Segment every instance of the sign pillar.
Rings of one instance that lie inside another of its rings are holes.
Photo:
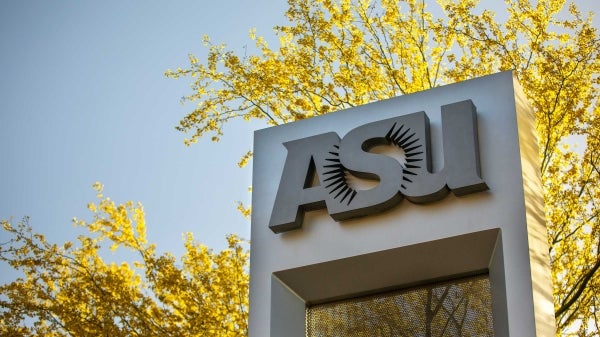
[[[534,116],[511,71],[497,74],[369,104],[256,132],[254,142],[250,287],[250,337],[331,336],[443,335],[486,336],[555,336],[552,292]]]

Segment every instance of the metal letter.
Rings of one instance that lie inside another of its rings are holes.
[[[444,152],[444,170],[446,174],[446,183],[450,190],[456,195],[465,195],[471,193],[488,190],[488,185],[482,180],[480,172],[479,153],[476,109],[471,100],[467,100],[459,102],[441,106]]]
[[[329,149],[339,145],[340,139],[336,133],[331,132],[288,142],[283,144],[288,151],[276,197],[269,225],[272,232],[279,233],[301,227],[305,211],[325,208],[325,202],[327,195],[322,185],[310,187],[316,170],[317,175],[322,178],[323,166],[327,159]]]
[[[425,164],[414,170],[415,175],[411,184],[406,184],[406,188],[401,191],[407,199],[415,203],[427,203],[441,200],[451,191],[456,195],[462,195],[487,190],[487,186],[481,178],[479,160],[477,128],[476,109],[471,100],[467,100],[459,102],[441,106],[444,166],[440,172],[432,173],[429,134],[429,121],[425,115],[425,136],[426,140],[425,153]]]

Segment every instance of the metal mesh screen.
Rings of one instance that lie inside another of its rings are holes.
[[[490,283],[487,275],[457,279],[447,282],[430,284],[425,286],[361,297],[306,307],[307,337],[357,337],[404,336],[410,337],[419,336],[427,337],[458,336],[493,336],[493,326]]]

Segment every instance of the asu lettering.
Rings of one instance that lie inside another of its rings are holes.
[[[429,120],[424,111],[365,124],[350,131],[341,139],[334,131],[284,143],[287,155],[269,224],[270,229],[276,233],[297,229],[302,225],[304,213],[311,210],[326,208],[330,216],[337,221],[379,213],[394,207],[404,198],[414,203],[427,203],[440,200],[451,192],[459,196],[489,189],[480,174],[476,109],[470,99],[442,106],[441,115],[444,167],[438,172],[432,173],[431,164]],[[404,153],[403,163],[387,155],[369,152],[378,145],[396,146]],[[347,174],[366,179],[379,181],[374,188],[367,189],[355,189],[347,183]],[[321,184],[310,186],[315,174]]]

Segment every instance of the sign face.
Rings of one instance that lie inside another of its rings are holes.
[[[404,198],[414,203],[426,203],[441,200],[451,191],[456,195],[463,195],[489,189],[480,174],[476,109],[470,99],[441,106],[444,169],[432,174],[429,127],[429,119],[423,111],[368,123],[355,128],[340,139],[337,133],[330,132],[286,142],[287,155],[269,224],[270,229],[276,233],[300,228],[306,211],[325,208],[334,220],[340,221],[382,212],[396,205]],[[378,181],[375,187],[368,189],[354,188],[348,180],[347,173],[359,178]],[[377,146],[395,147],[401,154],[401,161],[384,154],[369,152]],[[319,185],[311,186],[316,174]]]
[[[553,303],[543,199],[534,115],[522,90],[510,71],[350,108],[346,110],[256,131],[254,137],[252,192],[249,337],[306,337],[313,320],[310,314],[333,303],[353,303],[371,295],[452,284],[455,290],[429,291],[407,315],[394,310],[406,307],[404,301],[393,301],[399,306],[385,311],[378,296],[374,310],[367,309],[348,321],[375,324],[378,318],[364,318],[363,313],[381,313],[404,322],[434,322],[427,301],[449,308],[438,295],[444,294],[453,303],[482,303],[479,288],[470,284],[457,290],[467,276],[489,280],[491,307],[459,309],[474,321],[471,313],[477,310],[485,328],[493,328],[494,336],[555,336]],[[317,318],[319,323],[341,335],[346,331],[328,323],[327,319]],[[471,292],[476,301],[455,297],[461,289]],[[442,323],[464,322],[458,316],[446,315]],[[427,335],[404,330],[381,335]]]

